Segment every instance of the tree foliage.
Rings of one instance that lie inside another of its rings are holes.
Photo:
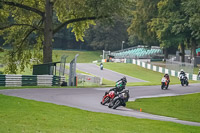
[[[8,55],[5,59],[7,66],[6,73],[16,73],[19,64],[21,70],[24,70],[24,67],[29,65],[31,59],[33,64],[38,62],[38,61],[46,63],[52,61],[52,43],[53,35],[58,32],[64,27],[73,29],[71,31],[75,34],[77,42],[79,40],[83,41],[84,34],[85,30],[89,28],[90,25],[95,25],[95,20],[100,19],[103,21],[109,21],[112,17],[116,15],[125,16],[129,8],[129,1],[119,0],[118,1],[114,0],[54,0],[4,0],[0,0],[0,35],[4,37],[5,42],[4,45],[11,45],[13,49],[8,51]],[[43,50],[43,54],[38,51]],[[56,18],[52,17],[56,16]]]
[[[128,29],[129,34],[132,39],[135,38],[140,40],[143,41],[144,44],[151,45],[158,45],[158,44],[155,33],[151,31],[148,27],[148,23],[150,22],[152,18],[157,17],[158,12],[157,9],[157,2],[158,4],[159,0],[134,0],[133,10],[132,13],[133,17],[132,22],[129,28]],[[132,36],[134,37],[131,37]]]
[[[138,39],[146,42],[150,42],[155,40],[159,41],[161,47],[165,48],[176,47],[180,44],[184,57],[184,49],[185,45],[182,44],[185,44],[189,47],[193,47],[193,53],[195,53],[195,48],[197,44],[198,41],[199,43],[200,31],[199,26],[200,18],[199,20],[200,12],[200,4],[198,0],[157,0],[150,1],[142,0],[135,0],[136,5],[133,9],[133,20],[131,25],[128,30],[129,30],[130,35],[136,36]],[[195,54],[192,55],[195,56]]]
[[[104,26],[101,22],[97,22],[97,25],[94,26],[87,31],[85,39],[87,44],[93,48],[95,50],[101,49],[102,50],[117,50],[121,49],[122,41],[128,42],[127,24],[127,20],[126,20],[121,17],[115,17],[114,21],[111,25],[109,24],[104,24]]]

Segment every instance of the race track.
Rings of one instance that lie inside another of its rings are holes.
[[[165,121],[170,121],[183,124],[190,125],[200,126],[200,123],[194,122],[190,122],[168,117],[153,115],[141,112],[134,110],[123,108],[125,107],[120,107],[115,110],[111,109],[106,106],[101,105],[100,102],[105,91],[109,89],[110,88],[43,88],[39,89],[20,89],[4,90],[0,90],[0,94],[19,97],[27,99],[52,103],[60,105],[64,105],[81,109],[90,111],[108,113],[116,114],[125,116],[129,116],[138,118],[142,118],[158,120]],[[137,98],[154,97],[167,96],[171,96],[187,94],[193,93],[200,92],[200,84],[192,84],[187,87],[183,87],[180,85],[171,85],[168,90],[162,90],[161,91],[160,86],[144,86],[128,87],[126,88],[130,90],[130,100],[133,100]]]
[[[100,70],[100,67],[95,64],[89,63],[77,63],[77,69],[78,69],[85,72],[89,73],[96,76],[101,77],[108,80],[115,81],[115,82],[122,78],[124,76],[126,76],[128,82],[147,82],[147,81],[136,78],[126,75],[120,73],[107,69],[104,68],[104,70]]]

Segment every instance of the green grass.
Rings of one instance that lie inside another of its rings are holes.
[[[192,94],[179,96],[167,97],[155,98],[151,98],[137,99],[136,101],[132,102],[128,102],[127,105],[128,108],[139,110],[141,107],[143,112],[165,116],[168,116],[178,118],[184,120],[191,121],[200,122],[200,93],[195,93],[197,94]]]
[[[153,64],[157,66],[159,66],[165,68],[166,68],[166,62],[160,61],[156,62],[150,62]],[[194,67],[193,71],[194,72],[192,73],[197,75],[200,68],[200,64],[199,63],[197,67]],[[157,65],[157,63],[158,63],[158,64]]]
[[[96,87],[94,88],[101,87],[101,86],[96,85],[95,87],[94,83],[93,86],[76,86],[78,87],[74,86],[62,86],[64,87],[58,86],[29,86],[15,87],[9,86],[11,87],[0,86],[0,90],[5,89],[30,89],[30,88],[34,89],[47,88],[92,88]]]
[[[11,87],[0,86],[0,90],[5,89],[21,89],[34,88],[38,89],[37,88],[39,89],[42,88],[68,88],[65,86],[66,87],[56,86],[27,86],[15,87],[9,86]],[[71,88],[72,88],[72,86],[68,87]]]
[[[127,84],[128,86],[143,85],[160,85],[161,78],[165,75],[164,74],[157,72],[141,67],[134,64],[115,63],[104,63],[104,67],[111,70],[127,75],[137,78],[142,79],[150,82],[140,82],[132,83],[128,82]],[[176,77],[170,76],[170,80],[171,80],[170,84],[180,84],[180,82],[178,78]],[[196,83],[199,81],[190,81],[190,83]]]
[[[102,84],[108,86],[113,86],[114,87],[116,83],[113,81],[108,80],[103,78]]]
[[[58,133],[64,132],[65,133],[100,133],[104,132],[127,133],[185,133],[191,132],[196,133],[200,132],[200,127],[191,126],[179,124],[171,122],[158,121],[154,120],[140,119],[110,114],[91,112],[65,106],[55,105],[55,104],[39,102],[31,100],[27,100],[20,98],[12,97],[8,96],[0,95],[0,105],[1,109],[0,110],[0,133],[8,133],[6,132],[14,133],[23,133],[21,132],[35,133],[39,132]]]
[[[193,71],[194,71],[193,74],[199,75],[198,74],[200,67],[195,67]]]
[[[78,58],[77,59],[77,63],[92,63],[92,61],[97,60],[101,60],[100,56],[102,53],[102,51],[75,51],[59,50],[53,50],[53,54],[52,59],[53,57],[53,62],[56,62],[61,60],[61,56],[64,55],[68,55],[67,59],[66,60],[67,64],[68,63],[73,59],[74,59],[75,55],[78,54],[79,54]],[[25,68],[24,72],[22,72],[18,71],[17,74],[28,75],[32,75],[32,69],[28,68]],[[4,52],[5,53],[0,52],[0,57],[1,57],[6,53]],[[2,62],[2,58],[0,58],[0,65]],[[0,68],[0,71],[3,71],[4,68]]]

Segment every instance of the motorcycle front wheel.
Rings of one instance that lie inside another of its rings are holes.
[[[161,89],[163,90],[165,85],[164,84],[163,82],[161,85]]]
[[[113,108],[114,109],[115,109],[119,106],[120,106],[121,103],[120,100],[117,100],[114,105]]]
[[[181,85],[184,86],[184,81],[181,81]]]
[[[186,86],[190,85],[189,84],[188,80],[186,83]]]
[[[102,102],[102,105],[104,105],[109,102],[109,99],[111,98],[107,97],[104,99],[104,102]]]

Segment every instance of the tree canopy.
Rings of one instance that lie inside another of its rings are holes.
[[[52,41],[60,39],[61,43],[67,39],[72,42],[79,41],[87,43],[90,48],[97,49],[115,50],[120,49],[121,41],[126,41],[126,44],[134,45],[142,44],[150,46],[154,45],[158,45],[165,49],[174,48],[178,48],[180,45],[184,58],[184,51],[185,47],[192,49],[192,55],[195,59],[196,54],[195,50],[199,43],[200,39],[200,4],[199,0],[119,0],[44,0],[0,0],[0,35],[3,39],[4,45],[9,45],[12,49],[8,51],[8,53],[5,59],[7,67],[7,72],[11,73],[15,73],[19,65],[21,70],[30,64],[52,62]],[[74,44],[82,46],[82,43],[74,43]],[[62,48],[71,48],[69,45]],[[128,38],[126,30],[128,31]],[[73,36],[70,32],[71,32],[75,35]],[[64,31],[65,28],[69,29]]]
[[[129,1],[119,0],[118,1],[114,0],[54,0],[4,0],[0,0],[0,35],[4,37],[5,42],[4,45],[11,45],[13,49],[8,51],[8,56],[4,59],[7,63],[7,72],[16,73],[17,65],[20,65],[20,69],[23,70],[25,66],[27,66],[33,58],[32,63],[37,63],[38,61],[46,63],[48,62],[52,62],[52,45],[53,35],[58,32],[64,27],[73,29],[70,31],[75,34],[77,42],[79,40],[83,41],[84,34],[85,30],[89,28],[90,25],[95,25],[95,20],[108,21],[112,20],[112,17],[117,15],[121,16],[125,16],[127,14],[129,7]],[[43,53],[38,52],[42,49]]]
[[[128,30],[130,35],[131,36],[135,36],[141,40],[147,43],[147,44],[153,41],[158,41],[161,47],[168,48],[172,46],[176,46],[177,48],[180,43],[182,53],[182,57],[184,57],[184,50],[185,44],[189,47],[192,47],[193,51],[193,57],[195,57],[195,53],[197,42],[199,42],[200,29],[199,28],[199,19],[200,13],[198,0],[156,0],[147,1],[145,0],[134,0],[136,4],[133,10],[133,18],[132,23]]]

